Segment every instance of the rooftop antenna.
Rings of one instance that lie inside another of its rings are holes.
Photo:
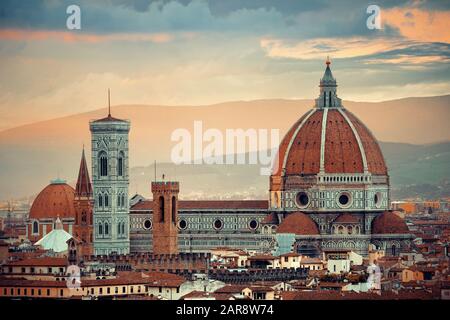
[[[108,117],[111,117],[110,100],[110,88],[108,88]]]

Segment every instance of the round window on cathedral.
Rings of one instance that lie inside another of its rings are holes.
[[[152,228],[152,221],[148,219],[146,219],[143,224],[144,228],[144,229],[148,230]]]
[[[249,227],[251,230],[255,230],[257,229],[259,224],[257,223],[259,222],[254,219],[253,219],[252,220],[251,219],[249,223]]]
[[[382,203],[382,194],[379,192],[377,192],[374,196],[374,203],[377,208],[380,208]]]
[[[188,225],[186,220],[185,219],[181,219],[180,221],[179,219],[178,225],[179,229],[184,230],[187,228],[187,224]]]
[[[214,229],[219,230],[221,230],[223,227],[223,221],[220,219],[216,219],[213,224],[214,228]]]
[[[297,206],[303,208],[307,207],[309,204],[310,200],[309,196],[307,192],[302,191],[297,193],[296,198]]]
[[[340,207],[349,207],[351,204],[351,196],[348,192],[344,192],[340,194],[338,198],[338,203]]]

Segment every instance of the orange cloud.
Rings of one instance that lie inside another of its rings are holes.
[[[381,11],[381,18],[383,23],[394,27],[398,29],[401,35],[409,39],[413,40],[429,42],[441,42],[450,43],[450,11],[428,11],[415,8],[394,8]]]
[[[348,58],[364,56],[384,52],[389,50],[406,48],[409,44],[397,39],[370,38],[358,37],[353,37],[351,38],[319,38],[303,41],[296,43],[288,43],[283,40],[277,39],[264,39],[260,40],[261,47],[265,49],[269,57],[278,57],[300,59],[312,59],[323,58],[325,54],[330,54],[334,58]]]
[[[146,41],[157,43],[163,43],[172,41],[174,37],[173,35],[166,33],[132,33],[130,34],[126,33],[104,34],[83,33],[79,31],[61,31],[39,30],[9,29],[0,29],[0,40],[15,41],[42,41],[51,40],[60,41],[68,43],[82,42],[93,43],[117,41],[145,42]]]
[[[442,55],[422,56],[404,55],[400,55],[392,58],[383,58],[368,60],[364,63],[369,64],[376,64],[380,63],[391,64],[424,64],[440,62],[449,62],[450,60],[448,57]]]

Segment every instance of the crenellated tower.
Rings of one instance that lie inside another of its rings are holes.
[[[179,182],[169,181],[157,181],[152,182],[153,206],[153,254],[178,254],[178,230],[177,226],[178,216],[178,204]]]

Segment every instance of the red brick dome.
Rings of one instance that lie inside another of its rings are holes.
[[[315,107],[301,117],[290,129],[284,137],[280,144],[276,161],[273,167],[271,182],[271,190],[279,190],[281,185],[280,176],[304,176],[322,174],[338,175],[353,174],[366,174],[387,176],[387,168],[379,144],[368,128],[354,115],[343,106],[336,92],[337,83],[331,72],[329,60],[324,75],[320,81],[320,94],[315,103]],[[362,176],[354,176],[355,182],[362,182]]]
[[[70,186],[61,180],[55,180],[40,192],[34,201],[31,207],[29,217],[31,219],[36,219],[55,218],[59,216],[60,218],[75,217],[75,213],[74,200],[75,190]]]
[[[387,175],[387,170],[383,156],[377,141],[368,128],[355,116],[345,108],[335,108],[333,109],[314,109],[303,116],[294,124],[282,140],[279,150],[279,160],[274,170],[274,175],[280,175],[284,168],[285,175],[318,174],[320,170],[322,155],[324,173],[364,173],[365,166],[368,172],[377,175]],[[325,128],[323,121],[326,121]]]
[[[296,213],[289,214],[282,222],[278,227],[276,233],[293,233],[297,235],[319,235],[319,231],[317,226],[315,222],[305,214],[301,212],[294,212]]]
[[[372,234],[400,234],[409,233],[409,229],[403,219],[393,212],[385,211],[374,219],[372,223]]]

